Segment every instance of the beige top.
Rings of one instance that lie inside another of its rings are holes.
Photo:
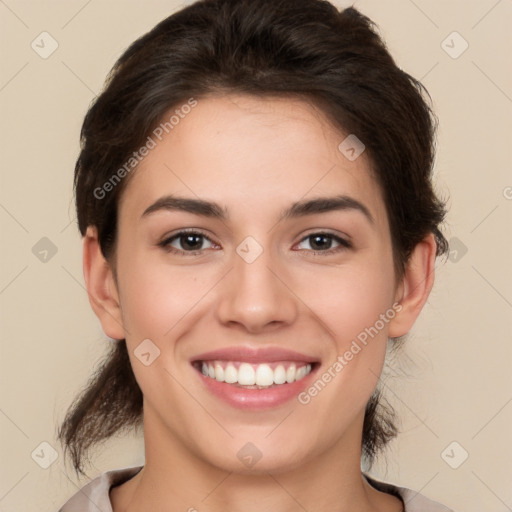
[[[122,484],[134,476],[141,470],[143,466],[138,466],[104,472],[83,487],[75,494],[60,508],[58,512],[113,512],[111,503],[109,498],[109,494],[111,487]],[[368,483],[378,490],[388,493],[401,498],[405,505],[405,512],[454,512],[454,511],[438,503],[433,501],[414,491],[409,489],[378,481],[363,473]]]

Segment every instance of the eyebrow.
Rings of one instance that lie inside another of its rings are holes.
[[[282,211],[278,220],[279,221],[290,218],[294,218],[333,211],[356,211],[362,213],[372,225],[375,223],[374,219],[369,210],[366,206],[357,200],[345,195],[339,195],[331,197],[322,197],[309,200],[305,200],[294,203],[288,208]],[[228,211],[217,203],[199,199],[181,197],[170,195],[166,195],[157,200],[147,208],[146,208],[141,217],[142,218],[158,211],[182,211],[202,216],[223,220],[229,220]]]

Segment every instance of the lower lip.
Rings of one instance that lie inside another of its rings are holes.
[[[196,372],[210,392],[230,405],[239,409],[256,410],[270,409],[281,405],[298,396],[310,383],[317,369],[316,364],[309,374],[300,380],[264,389],[249,389],[218,381],[204,375],[196,369]]]

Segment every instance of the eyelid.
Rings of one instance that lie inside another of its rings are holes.
[[[302,237],[294,246],[303,242],[314,235],[326,236],[331,238],[337,242],[338,246],[333,248],[329,248],[325,250],[303,249],[296,250],[299,252],[303,252],[317,256],[330,256],[353,248],[350,235],[334,233],[327,229],[315,228],[306,233]],[[187,257],[199,256],[204,254],[207,249],[202,249],[187,251],[169,245],[174,241],[187,234],[197,234],[215,245],[221,246],[200,228],[183,228],[173,233],[165,235],[157,245],[167,252]]]
[[[315,234],[320,234],[329,235],[343,240],[347,242],[347,243],[351,243],[352,237],[347,233],[329,229],[327,228],[314,228],[306,230],[306,233],[301,240]]]
[[[336,241],[339,245],[336,247],[321,251],[322,250],[306,250],[306,252],[314,254],[325,255],[331,255],[343,250],[345,250],[353,248],[353,245],[351,241],[351,237],[347,235],[342,236],[338,233],[334,233],[328,230],[322,230],[321,228],[312,231],[307,234],[300,239],[295,245],[299,244],[306,240],[314,235],[324,235],[329,237]]]
[[[182,228],[172,233],[167,234],[156,244],[161,247],[168,252],[172,253],[189,255],[194,256],[192,255],[200,254],[207,249],[202,249],[191,251],[186,251],[170,246],[170,243],[178,239],[182,236],[188,234],[196,234],[201,236],[210,242],[214,245],[221,245],[213,240],[211,236],[205,233],[205,231],[199,228]]]
[[[161,239],[161,243],[177,237],[183,234],[199,234],[207,238],[211,241],[213,241],[210,235],[204,230],[200,228],[196,228],[192,227],[193,228],[180,228],[174,231],[165,234]]]

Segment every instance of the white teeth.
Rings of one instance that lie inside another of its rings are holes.
[[[255,383],[259,386],[271,386],[274,382],[274,373],[270,367],[266,364],[262,364],[257,367],[256,374]]]
[[[253,368],[250,364],[246,363],[242,363],[238,370],[238,383],[242,385],[253,385],[256,383],[255,376],[255,372]]]
[[[215,364],[215,379],[220,382],[224,382],[225,377],[224,376],[224,371],[223,367],[219,364]]]
[[[302,378],[306,375],[306,367],[301,367],[297,369],[296,374],[296,380],[300,380]]]
[[[238,372],[235,367],[231,364],[228,364],[225,370],[224,376],[226,384],[227,383],[234,383],[238,382]]]
[[[286,381],[289,383],[295,381],[296,373],[296,369],[295,365],[291,365],[288,369],[286,373]]]
[[[220,382],[225,382],[229,384],[238,384],[244,386],[251,386],[268,387],[274,385],[280,385],[302,379],[311,372],[312,368],[311,364],[304,365],[297,368],[297,364],[292,364],[287,368],[282,364],[278,364],[273,371],[269,364],[264,364],[254,365],[247,363],[240,363],[238,370],[233,363],[222,364],[217,361],[203,362],[201,368],[202,374]]]
[[[275,384],[284,384],[286,381],[286,371],[282,365],[278,365],[274,371],[274,376],[273,380]]]

